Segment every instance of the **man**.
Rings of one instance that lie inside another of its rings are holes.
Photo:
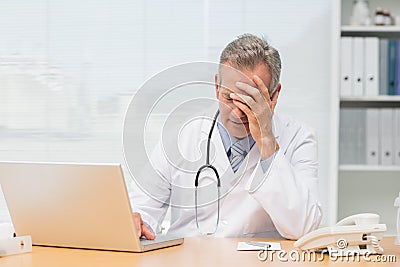
[[[219,102],[219,114],[211,141],[216,146],[215,158],[213,163],[217,171],[222,174],[221,179],[222,196],[218,196],[221,201],[213,201],[209,198],[193,205],[172,206],[170,233],[182,236],[195,236],[202,232],[202,228],[215,229],[208,232],[221,237],[282,237],[290,239],[296,239],[319,226],[322,214],[318,196],[318,176],[317,143],[313,132],[303,125],[291,119],[273,114],[281,89],[280,79],[281,63],[279,53],[265,41],[253,35],[245,34],[230,43],[221,53],[219,74],[215,75],[216,96]],[[137,186],[132,194],[134,209],[134,217],[138,226],[138,234],[152,240],[159,231],[170,201],[177,199],[193,199],[192,196],[183,196],[177,188],[193,188],[194,175],[189,176],[170,164],[159,147],[153,164],[162,178],[151,181],[160,193],[155,198],[143,193]],[[179,147],[184,155],[198,156],[196,140],[203,140],[210,130],[210,121],[193,124],[187,131],[182,133],[184,144]]]

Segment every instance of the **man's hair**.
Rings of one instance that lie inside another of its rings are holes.
[[[233,67],[239,70],[252,70],[261,63],[265,63],[271,74],[271,82],[268,86],[270,94],[274,93],[280,79],[281,67],[281,61],[279,53],[275,48],[269,45],[267,41],[252,34],[244,34],[239,36],[225,47],[220,56],[220,64],[224,64],[228,63]]]

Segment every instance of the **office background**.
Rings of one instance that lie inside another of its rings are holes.
[[[223,47],[236,36],[247,32],[264,36],[280,51],[283,63],[281,82],[282,88],[277,110],[303,121],[314,128],[318,134],[320,167],[320,190],[324,213],[323,225],[336,220],[328,210],[333,204],[330,198],[331,161],[330,144],[332,129],[330,120],[332,87],[332,38],[334,7],[331,1],[310,0],[252,1],[201,0],[189,1],[178,0],[150,1],[145,0],[129,1],[116,0],[110,1],[54,1],[38,0],[22,1],[2,0],[0,7],[0,160],[99,162],[123,162],[122,145],[123,116],[132,96],[146,79],[167,67],[184,62],[203,60],[216,62]],[[0,222],[9,221],[3,199],[0,208]]]

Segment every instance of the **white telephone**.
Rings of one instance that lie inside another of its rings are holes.
[[[305,235],[295,242],[294,246],[302,250],[319,250],[327,248],[330,254],[335,252],[336,256],[348,256],[356,254],[364,255],[367,254],[382,254],[384,250],[380,247],[379,242],[382,238],[386,228],[386,224],[379,224],[380,215],[369,213],[362,213],[345,218],[337,223],[335,226],[318,229]]]

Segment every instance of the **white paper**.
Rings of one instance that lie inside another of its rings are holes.
[[[245,242],[238,242],[237,249],[237,251],[252,251],[265,250],[266,247],[268,247],[268,251],[279,250],[281,250],[281,246],[279,242],[262,242],[249,241]],[[260,245],[255,245],[255,244],[259,244]],[[264,247],[262,246],[265,245]]]

